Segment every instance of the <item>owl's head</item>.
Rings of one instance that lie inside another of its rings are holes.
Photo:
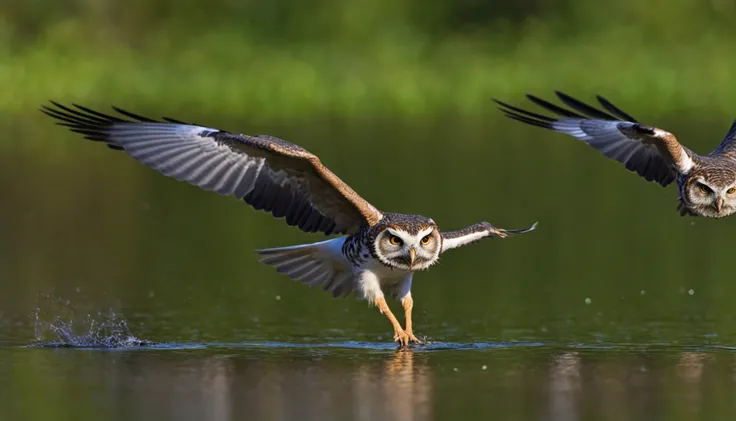
[[[405,215],[391,215],[379,228],[374,241],[374,251],[379,260],[384,264],[393,268],[413,271],[425,269],[437,262],[441,249],[441,235],[437,226],[432,219],[419,216]]]
[[[701,216],[715,218],[720,218],[736,212],[736,171],[728,169],[722,169],[706,168],[701,171],[694,172],[689,178],[684,189],[685,199],[691,212]]]

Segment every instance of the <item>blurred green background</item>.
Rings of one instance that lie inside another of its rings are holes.
[[[574,139],[505,119],[490,98],[521,105],[526,91],[549,98],[555,88],[587,101],[599,93],[641,121],[667,129],[694,151],[706,154],[720,142],[736,114],[734,1],[673,0],[598,2],[583,0],[458,1],[380,0],[253,1],[27,0],[0,5],[0,244],[0,374],[9,381],[0,391],[0,419],[123,419],[153,407],[156,419],[228,419],[228,412],[249,414],[256,406],[265,419],[341,419],[360,413],[359,419],[421,419],[471,416],[476,410],[512,419],[730,419],[734,413],[736,321],[733,243],[736,217],[714,220],[683,218],[676,213],[676,190],[648,183]],[[390,350],[391,326],[378,311],[350,298],[338,300],[285,278],[257,261],[254,249],[320,241],[324,236],[305,234],[241,203],[161,176],[120,153],[82,140],[36,110],[49,99],[107,109],[110,103],[154,118],[162,115],[247,134],[266,133],[303,145],[381,210],[428,215],[447,231],[485,220],[504,228],[521,228],[539,220],[538,231],[513,239],[487,241],[449,253],[431,270],[414,276],[415,324],[418,335],[472,349],[405,354]],[[17,346],[59,339],[57,316],[83,335],[110,310],[123,316],[133,336],[173,344],[173,350],[87,354],[70,350],[24,349]],[[365,348],[339,349],[351,341],[365,341]]]
[[[186,0],[75,0],[55,1],[31,0],[4,3],[0,17],[0,78],[4,91],[0,106],[3,113],[23,113],[49,98],[164,107],[186,106],[203,113],[246,117],[347,116],[381,115],[423,117],[445,112],[482,117],[492,108],[488,98],[572,86],[581,92],[602,93],[655,112],[717,112],[731,117],[736,87],[734,81],[736,30],[731,22],[736,6],[732,0],[620,1],[602,3],[583,0],[521,0],[516,2],[469,0],[427,2],[418,0],[210,1]]]

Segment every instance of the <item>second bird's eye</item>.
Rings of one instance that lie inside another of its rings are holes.
[[[430,236],[428,235],[421,239],[421,244],[423,245],[427,245],[430,241]]]
[[[402,244],[402,240],[398,237],[393,235],[390,238],[390,243],[394,245],[398,245]]]
[[[733,187],[727,190],[728,195],[729,194],[733,194],[736,193],[736,187]]]
[[[699,188],[702,193],[710,193],[711,189],[703,184],[699,184]]]

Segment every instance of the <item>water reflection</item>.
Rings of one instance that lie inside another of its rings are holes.
[[[686,401],[689,409],[688,412],[693,415],[700,412],[699,410],[702,405],[702,397],[703,389],[702,384],[704,371],[706,363],[713,356],[703,352],[684,352],[680,357],[677,367],[677,373],[679,377],[683,382],[683,397]]]
[[[268,420],[425,420],[469,417],[476,413],[496,414],[503,419],[570,420],[671,419],[670,414],[688,414],[687,419],[727,419],[736,414],[734,406],[736,362],[731,352],[708,350],[672,352],[657,350],[631,352],[623,350],[563,350],[546,347],[484,350],[397,351],[298,347],[289,349],[226,347],[124,351],[91,351],[27,348],[0,351],[0,375],[17,387],[0,392],[0,406],[14,408],[39,419],[95,419],[218,420],[245,419]],[[80,415],[78,408],[91,402],[103,403]],[[34,405],[39,401],[50,402],[49,406]]]
[[[408,350],[359,362],[349,357],[324,359],[319,354],[269,357],[263,356],[221,355],[182,361],[159,361],[155,364],[144,363],[142,368],[129,366],[118,374],[128,393],[125,399],[131,403],[132,419],[139,419],[152,413],[167,419],[205,419],[214,421],[232,419],[305,420],[341,419],[406,421],[432,419],[433,381],[426,356]],[[125,373],[137,373],[129,377]]]
[[[415,358],[416,352],[404,349],[399,351],[385,362],[381,370],[376,370],[369,365],[364,364],[357,369],[354,393],[355,401],[353,415],[356,420],[364,421],[380,419],[393,419],[399,421],[432,419],[432,403],[433,386],[431,372],[424,357]]]
[[[549,403],[549,414],[545,419],[552,421],[575,421],[579,419],[578,408],[578,403],[580,399],[581,379],[581,360],[578,352],[566,352],[553,357],[550,365],[548,385]]]
[[[712,414],[736,414],[736,408],[731,404],[736,388],[736,378],[731,376],[736,368],[733,353],[710,350],[670,353],[662,349],[654,348],[640,352],[614,351],[586,353],[576,352],[560,352],[551,357],[545,385],[547,400],[546,411],[540,419],[553,421],[588,419],[591,414],[601,414],[597,419],[636,419],[647,413],[647,419],[671,419],[667,416],[675,413],[687,415],[684,419],[709,419]]]

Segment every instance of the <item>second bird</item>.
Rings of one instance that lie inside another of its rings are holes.
[[[720,218],[736,212],[736,120],[732,125],[725,138],[715,150],[707,155],[698,155],[680,144],[672,133],[639,122],[601,96],[596,97],[605,111],[593,107],[558,91],[558,98],[570,109],[564,108],[532,95],[527,95],[528,99],[558,116],[551,117],[525,110],[497,100],[506,116],[525,123],[570,135],[588,144],[608,157],[624,164],[627,169],[636,173],[648,180],[666,186],[675,181],[678,187],[679,199],[677,210],[683,215],[700,216]]]

